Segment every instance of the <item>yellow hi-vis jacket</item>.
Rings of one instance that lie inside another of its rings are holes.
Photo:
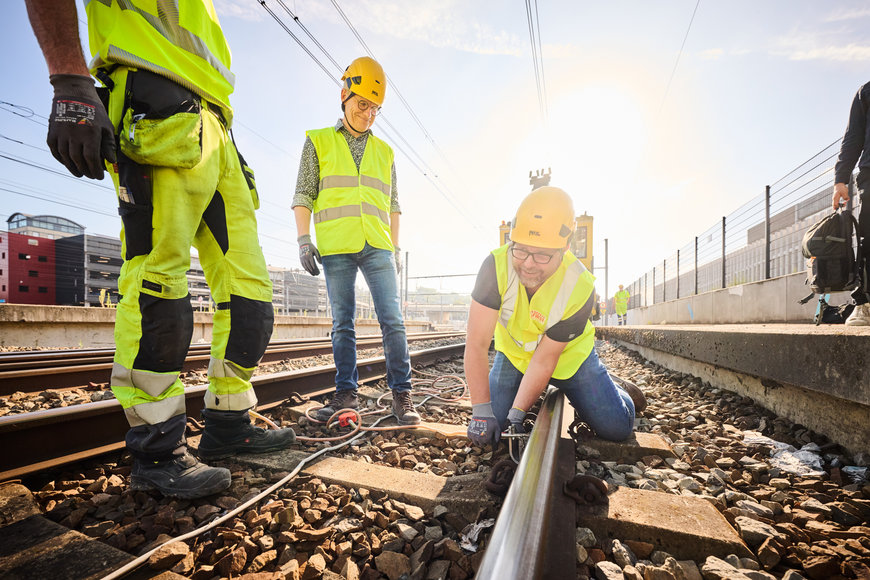
[[[231,56],[211,0],[84,0],[88,21],[90,52],[95,55],[88,67],[94,75],[100,67],[109,69],[116,64],[147,70],[171,80],[221,107],[228,124],[232,116],[229,97],[234,87],[235,77],[230,70]]]
[[[559,267],[535,293],[530,302],[525,287],[521,284],[513,267],[508,244],[492,252],[495,260],[498,288],[502,300],[495,332],[495,349],[505,354],[514,366],[524,374],[527,370],[534,351],[548,329],[577,312],[587,301],[594,291],[594,277],[571,252],[566,251]],[[569,341],[561,354],[552,376],[556,379],[567,379],[573,376],[592,351],[594,344],[594,326],[588,319],[583,332]]]
[[[630,296],[629,292],[627,290],[623,290],[615,293],[614,299],[615,311],[617,315],[623,315],[627,313],[627,307]]]
[[[319,193],[313,205],[313,216],[317,247],[321,255],[356,253],[362,250],[366,242],[376,248],[394,251],[390,233],[391,177],[394,154],[389,145],[370,133],[358,171],[344,135],[332,127],[306,132],[316,150],[319,166]]]

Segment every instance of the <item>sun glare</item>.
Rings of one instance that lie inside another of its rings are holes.
[[[633,178],[644,152],[646,133],[644,118],[635,99],[621,89],[601,86],[590,86],[565,94],[556,101],[550,112],[551,126],[551,148],[554,170],[571,172],[571,181],[584,188],[613,186],[615,182],[622,181],[621,186]]]

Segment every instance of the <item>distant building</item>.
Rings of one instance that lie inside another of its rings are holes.
[[[9,232],[0,232],[0,302],[31,304],[102,306],[107,299],[116,305],[119,299],[117,282],[122,264],[120,239],[108,236],[85,234],[85,227],[63,217],[14,213],[7,221]],[[313,315],[327,315],[327,302],[324,278],[310,276],[305,271],[268,267],[273,284],[273,303],[276,314],[307,313]],[[208,311],[214,302],[197,255],[191,255],[191,268],[187,273],[191,302],[195,310]]]
[[[2,257],[0,261],[0,302],[27,304],[55,304],[56,297],[55,288],[55,253],[54,240],[27,235],[0,232],[3,239],[0,249]]]

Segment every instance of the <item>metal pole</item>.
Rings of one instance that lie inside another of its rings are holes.
[[[765,189],[765,226],[764,233],[765,237],[764,260],[765,265],[764,276],[765,280],[770,279],[771,273],[770,253],[771,249],[771,231],[770,208],[770,187],[768,184]]]
[[[662,277],[663,293],[663,302],[667,301],[666,287],[667,273],[667,262],[666,258],[663,262],[663,273]]]
[[[653,305],[657,304],[656,303],[656,289],[655,291],[656,285],[656,271],[655,266],[652,271],[652,275],[653,297]]]
[[[721,286],[723,289],[726,288],[726,218],[727,217],[723,216],[722,221],[722,235],[721,233],[722,241],[721,243],[722,247],[722,251],[721,255],[722,261],[722,267]]]
[[[405,251],[404,276],[404,286],[403,309],[403,318],[407,318],[408,289],[408,275],[409,255],[408,251]]]
[[[697,295],[698,293],[698,238],[696,235],[694,246],[695,251],[694,252],[694,294]]]
[[[648,273],[644,273],[644,307],[648,306]]]
[[[607,238],[604,238],[604,304],[606,305],[609,298],[610,298],[609,277],[610,269],[608,268],[609,260],[607,243]],[[607,309],[607,314],[604,318],[604,325],[610,325],[610,308]],[[613,306],[616,310],[616,303],[614,300]]]
[[[679,299],[680,297],[680,251],[678,248],[676,258],[677,261],[676,266],[676,298]]]

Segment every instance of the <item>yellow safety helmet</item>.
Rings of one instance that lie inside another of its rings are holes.
[[[564,190],[555,187],[545,186],[535,190],[526,197],[522,202],[513,221],[510,236],[511,241],[537,247],[557,249],[566,247],[574,228],[574,212],[572,200]]]
[[[368,56],[355,59],[346,69],[341,79],[344,83],[344,87],[355,94],[373,102],[379,107],[383,105],[387,85],[384,71],[380,64]]]

